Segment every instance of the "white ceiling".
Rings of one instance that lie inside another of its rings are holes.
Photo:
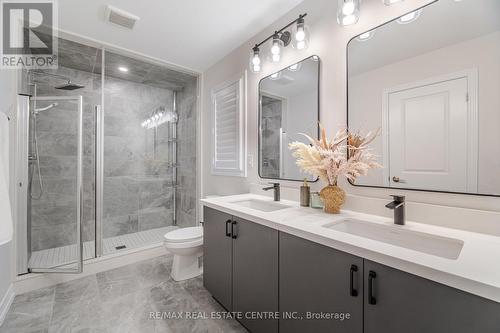
[[[84,0],[64,0],[58,2],[59,10],[59,28],[64,31],[84,36],[144,54],[197,71],[204,71],[216,62],[300,3],[303,0],[146,0]],[[108,4],[141,17],[132,31],[106,22],[104,12]]]
[[[268,77],[260,81],[259,89],[263,92],[266,92],[270,94],[286,98],[290,98],[295,95],[307,94],[318,90],[319,63],[311,58],[308,58],[300,62],[301,66],[299,70],[291,71],[286,68],[281,71],[281,77],[274,80]]]

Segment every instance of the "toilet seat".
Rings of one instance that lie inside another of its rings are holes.
[[[203,245],[203,240],[204,239],[200,238],[195,240],[186,242],[172,242],[165,240],[164,242],[164,246],[168,249],[186,249],[198,247]]]
[[[195,241],[202,241],[203,235],[203,229],[200,225],[200,227],[190,227],[177,229],[173,231],[169,232],[164,235],[165,242],[172,243],[183,243],[190,242],[198,243]]]

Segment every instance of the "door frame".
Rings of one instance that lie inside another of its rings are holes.
[[[463,78],[467,78],[467,181],[467,192],[472,193],[477,193],[478,189],[478,93],[478,68],[471,68],[464,70],[455,72],[395,86],[382,90],[382,149],[383,181],[384,187],[390,187],[390,169],[389,124],[389,98],[390,94],[430,85]]]

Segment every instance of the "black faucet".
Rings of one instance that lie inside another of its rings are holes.
[[[280,183],[269,183],[273,185],[273,186],[262,188],[265,192],[266,191],[273,189],[274,191],[274,201],[280,201]]]
[[[398,225],[404,225],[405,223],[405,196],[393,195],[392,196],[395,200],[391,202],[384,206],[390,209],[394,210],[394,223]]]

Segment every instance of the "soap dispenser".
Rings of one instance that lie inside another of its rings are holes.
[[[303,184],[300,188],[300,205],[304,207],[309,207],[310,201],[310,188],[307,182],[307,179],[304,179],[304,183]]]

